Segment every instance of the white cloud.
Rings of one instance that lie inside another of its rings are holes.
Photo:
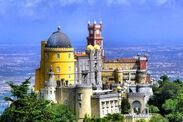
[[[157,4],[160,5],[164,4],[168,2],[168,0],[156,0]]]
[[[148,0],[153,4],[159,6],[164,5],[169,2],[173,0]]]
[[[160,7],[167,4],[170,5],[176,5],[178,1],[174,0],[100,0],[100,3],[99,0],[0,0],[0,15],[6,14],[7,12],[12,11],[16,13],[17,15],[26,16],[35,16],[37,12],[38,13],[43,12],[40,10],[49,11],[50,8],[59,7],[65,7],[71,5],[75,5],[76,3],[76,7],[80,5],[82,5],[82,7],[89,5],[95,5],[99,4],[105,6],[105,5],[109,6],[116,5],[120,5],[132,7],[138,5],[147,6],[151,6],[151,5],[155,6]]]
[[[130,1],[128,0],[107,0],[108,4],[114,4],[125,5],[129,5],[130,3]]]
[[[151,4],[159,6],[163,5],[169,2],[169,3],[173,4],[177,2],[174,0],[107,0],[108,5],[109,4],[113,4],[126,5],[135,5],[139,4],[142,5],[146,5]]]
[[[63,6],[74,4],[79,4],[83,2],[83,0],[59,0],[60,5]]]
[[[36,7],[40,2],[41,4],[42,0],[25,0],[25,5],[24,3],[25,7]]]

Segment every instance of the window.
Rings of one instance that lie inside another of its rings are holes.
[[[123,73],[123,75],[129,75],[129,73]]]
[[[112,77],[110,77],[109,80],[111,81],[116,80]]]
[[[61,54],[57,53],[57,59],[60,59],[60,55]]]
[[[93,34],[93,30],[90,30],[90,34]]]
[[[135,76],[136,74],[137,73],[132,73],[130,74]]]
[[[81,101],[82,99],[82,94],[80,93],[78,93],[78,100]]]
[[[113,70],[113,68],[109,68],[109,70]]]
[[[46,94],[48,94],[48,90],[47,89]]]
[[[69,52],[68,57],[69,58],[71,58],[71,54]]]
[[[96,30],[96,34],[100,34],[100,31],[98,30]]]
[[[46,60],[48,60],[49,56],[48,52],[47,54],[46,52]]]
[[[60,72],[60,67],[57,67],[56,70],[56,72]]]
[[[82,106],[81,102],[80,104],[79,102],[79,108],[83,107]]]
[[[68,70],[71,71],[71,66],[70,67],[69,65]]]

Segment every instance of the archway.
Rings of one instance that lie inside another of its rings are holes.
[[[132,104],[132,108],[134,113],[139,114],[141,113],[141,103],[140,102],[136,100],[136,102],[135,100]]]

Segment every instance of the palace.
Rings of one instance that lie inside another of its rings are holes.
[[[87,44],[85,50],[82,52],[76,52],[72,46],[69,37],[61,31],[60,27],[58,27],[58,30],[51,35],[47,40],[41,42],[41,55],[40,68],[36,69],[35,74],[35,91],[40,93],[42,98],[49,100],[55,103],[62,104],[66,104],[72,107],[72,108],[76,114],[78,121],[82,121],[85,115],[99,117],[103,117],[110,113],[121,113],[121,102],[124,98],[128,98],[131,106],[131,110],[130,114],[126,115],[126,121],[131,122],[142,118],[149,119],[150,117],[148,110],[147,104],[149,97],[153,94],[150,74],[148,72],[148,57],[145,55],[138,55],[131,58],[123,58],[109,59],[111,60],[105,58],[105,51],[103,46],[102,27],[102,21],[98,25],[95,21],[93,25],[88,21],[88,29],[89,33],[87,39]]]

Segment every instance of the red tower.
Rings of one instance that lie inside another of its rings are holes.
[[[104,56],[103,45],[103,38],[101,34],[102,28],[102,21],[99,21],[101,22],[97,25],[96,21],[95,20],[93,25],[90,24],[90,21],[88,21],[88,28],[89,34],[87,38],[87,45],[94,45],[92,46],[96,45],[96,44],[100,46],[102,51],[102,56]]]

